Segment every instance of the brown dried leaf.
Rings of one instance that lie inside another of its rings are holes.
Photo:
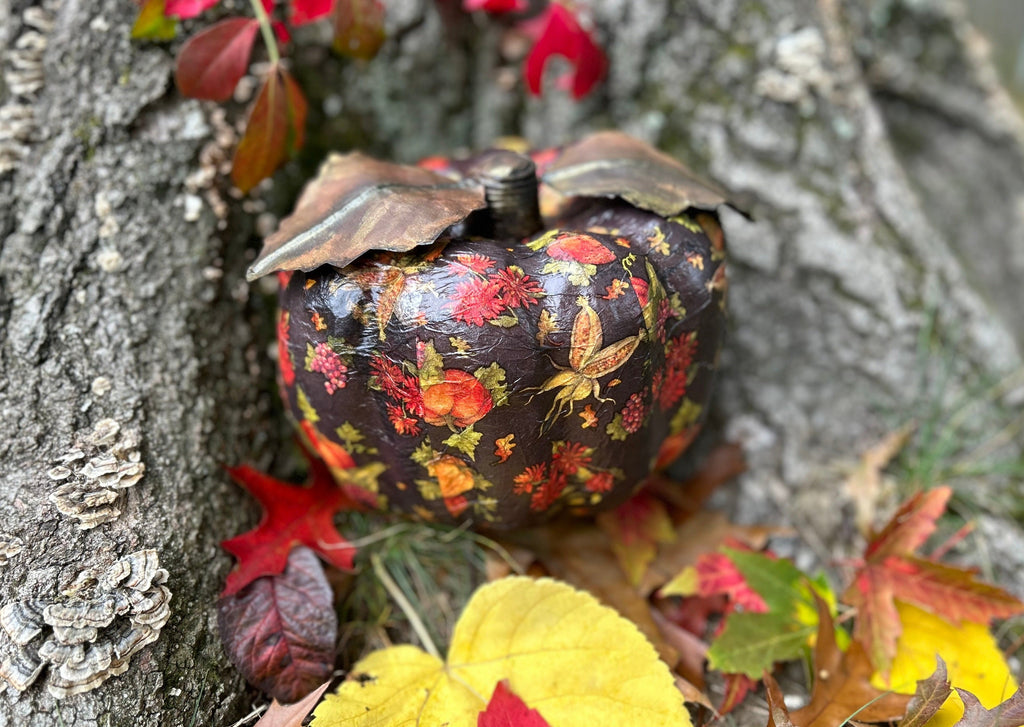
[[[330,684],[327,680],[315,690],[297,702],[290,704],[282,704],[275,699],[254,727],[302,727],[304,720],[312,711]]]
[[[370,250],[406,251],[434,242],[446,228],[465,219],[472,212],[486,205],[482,187],[452,181],[425,169],[378,161],[358,153],[345,155],[331,155],[323,165],[318,175],[304,190],[293,213],[282,221],[278,230],[266,239],[261,254],[249,269],[247,277],[250,281],[275,271],[286,270],[310,271],[324,264],[344,267]]]
[[[857,467],[847,478],[845,486],[855,506],[857,526],[861,533],[867,535],[870,531],[875,520],[877,506],[882,494],[882,471],[897,454],[903,449],[915,429],[913,424],[908,424],[895,431],[890,433],[863,454]]]
[[[769,711],[769,719],[766,727],[795,727],[784,701],[784,697],[780,687],[774,678],[769,673],[765,672],[763,679],[765,685],[766,695]]]
[[[819,624],[814,653],[815,680],[810,703],[791,715],[793,722],[804,727],[834,727],[852,719],[868,722],[883,722],[899,719],[905,712],[910,696],[884,692],[874,687],[870,681],[874,670],[861,644],[854,640],[845,653],[839,650],[835,640],[835,627],[827,604],[815,593],[818,610]]]
[[[985,708],[971,692],[960,688],[956,689],[964,704],[964,716],[954,727],[1021,727],[1024,723],[1024,686],[1022,684],[1010,698],[990,710]]]
[[[543,174],[543,181],[560,193],[567,196],[618,197],[637,207],[665,216],[676,215],[691,207],[712,210],[728,202],[725,192],[715,185],[700,179],[678,161],[646,144],[619,132],[609,131],[594,134],[565,149]]]
[[[942,658],[937,656],[937,668],[931,676],[917,682],[917,689],[907,707],[906,713],[900,723],[900,727],[923,727],[942,706],[948,697],[951,691],[946,665]]]

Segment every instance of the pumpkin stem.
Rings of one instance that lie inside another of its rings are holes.
[[[535,164],[530,158],[505,150],[494,150],[483,155],[472,171],[484,188],[487,205],[486,215],[487,223],[491,229],[487,231],[496,238],[524,238],[536,233],[542,226],[539,208],[538,183]]]

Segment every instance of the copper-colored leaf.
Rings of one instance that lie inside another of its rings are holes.
[[[275,699],[254,727],[302,727],[306,717],[311,713],[330,684],[329,680],[325,682],[297,702],[289,704],[282,704]]]
[[[950,683],[947,674],[946,664],[941,657],[937,657],[937,667],[934,673],[926,679],[918,680],[916,691],[909,703],[905,714],[900,723],[900,727],[923,727],[936,713],[943,706],[951,691]]]
[[[259,578],[238,594],[221,598],[218,604],[218,625],[223,645],[230,659],[250,683],[283,702],[294,702],[328,680],[333,670],[335,642],[337,637],[337,618],[333,608],[333,596],[318,558],[308,548],[297,548],[288,556],[288,564],[283,574]]]
[[[247,69],[252,48],[259,26],[257,20],[250,18],[228,18],[193,36],[183,45],[178,54],[175,69],[175,81],[180,92],[189,97],[223,102],[231,97],[235,87]]]
[[[911,696],[880,691],[871,684],[872,666],[859,642],[854,641],[845,653],[839,650],[835,638],[835,628],[829,608],[825,601],[815,594],[818,609],[819,625],[814,652],[814,666],[815,680],[810,703],[791,715],[793,722],[804,727],[834,727],[852,719],[864,722],[880,722],[898,719],[905,711]]]
[[[465,219],[471,212],[486,206],[482,187],[457,183],[424,169],[377,161],[358,153],[329,156],[317,176],[304,190],[293,213],[282,221],[278,230],[265,240],[262,252],[247,273],[249,281],[279,270],[311,270],[325,264],[343,267],[370,250],[406,251],[434,242],[446,228]]]
[[[245,133],[237,148],[232,164],[232,181],[244,192],[248,191],[263,179],[270,176],[303,142],[306,111],[306,102],[294,79],[284,69],[276,68],[271,71],[260,90],[248,120]]]
[[[642,142],[619,132],[609,131],[594,134],[566,148],[544,173],[542,180],[564,196],[619,197],[640,208],[665,216],[676,215],[691,207],[712,210],[727,202],[726,193],[715,185],[700,179],[678,161]]]
[[[769,673],[765,672],[763,678],[769,710],[769,719],[766,727],[795,727],[790,717],[789,711],[785,704],[783,694],[777,682]]]
[[[956,688],[964,704],[964,717],[957,723],[956,727],[1021,727],[1024,723],[1024,686],[1020,686],[1010,698],[991,709],[986,709],[972,693],[964,689]]]
[[[385,38],[384,21],[385,9],[380,0],[336,0],[333,16],[334,32],[333,48],[337,53],[362,60],[370,60],[376,55]]]

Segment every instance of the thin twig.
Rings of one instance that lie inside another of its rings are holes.
[[[440,660],[441,655],[431,638],[423,622],[412,605],[387,571],[379,555],[375,553],[370,555],[371,563],[375,574],[389,594],[406,616],[426,651]]]

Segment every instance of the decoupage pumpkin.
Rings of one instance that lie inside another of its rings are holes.
[[[674,160],[625,135],[605,131],[566,148],[523,156],[499,149],[462,162],[433,159],[417,167],[388,164],[357,154],[330,157],[248,272],[251,279],[277,271],[280,278],[279,361],[282,395],[304,438],[325,461],[340,484],[354,486],[375,506],[426,520],[476,523],[504,529],[536,523],[562,512],[583,513],[621,503],[653,472],[665,467],[687,448],[703,421],[723,332],[725,282],[723,237],[715,212],[725,197]]]

